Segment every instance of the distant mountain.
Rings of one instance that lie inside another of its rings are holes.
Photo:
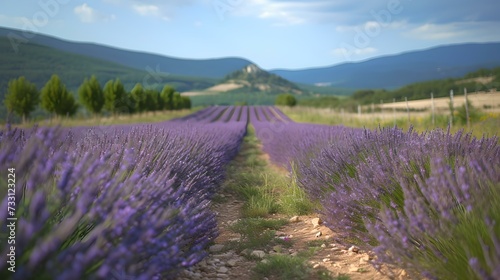
[[[173,75],[196,77],[203,77],[220,79],[229,73],[237,70],[253,62],[242,58],[234,58],[202,59],[182,59],[141,52],[131,51],[89,43],[72,42],[41,34],[33,34],[32,38],[29,38],[29,42],[49,47],[66,52],[82,55],[107,61],[137,69],[143,71],[159,71]],[[25,38],[23,31],[5,28],[0,28],[0,36],[18,36],[18,38]],[[25,44],[21,44],[18,48],[22,48]],[[178,43],[173,40],[172,43]]]
[[[206,78],[184,77],[159,73],[152,73],[131,68],[111,62],[85,56],[65,52],[48,47],[30,43],[25,43],[15,52],[8,38],[0,36],[0,102],[2,102],[8,83],[11,79],[15,79],[21,76],[25,76],[28,80],[36,84],[40,90],[50,78],[52,74],[58,74],[69,90],[75,92],[84,80],[92,75],[96,75],[102,86],[109,80],[119,78],[129,91],[136,83],[140,83],[148,87],[162,87],[166,84],[170,84],[180,91],[199,89],[203,89],[214,85],[217,80]]]
[[[434,48],[375,58],[360,62],[345,63],[328,67],[295,70],[279,69],[268,71],[294,83],[324,86],[331,86],[326,91],[333,91],[340,88],[344,91],[366,88],[378,88],[395,89],[411,83],[431,80],[461,77],[470,72],[483,68],[491,68],[500,66],[500,43],[474,43],[443,46]],[[192,77],[193,83],[181,83],[182,90],[200,89],[204,86],[209,87],[215,83],[195,83],[200,81],[222,79],[227,75],[254,63],[244,58],[224,58],[199,60],[193,59],[182,59],[134,51],[130,51],[89,43],[71,42],[40,34],[30,34],[29,44],[37,44],[67,53],[81,55],[101,61],[112,62],[115,66],[120,65],[147,73],[159,73],[173,77]],[[22,38],[26,38],[24,31],[0,28],[0,37],[11,36]],[[28,45],[23,43],[18,46],[20,51]]]
[[[379,88],[394,89],[411,83],[429,80],[461,77],[470,72],[483,68],[491,68],[500,66],[500,43],[471,43],[464,44],[444,46],[423,50],[376,58],[361,62],[345,63],[328,67],[297,70],[288,70],[280,69],[269,71],[293,82],[306,84],[329,85],[334,87],[351,88]]]
[[[228,88],[226,91],[249,92],[263,92],[272,94],[283,93],[304,94],[303,90],[293,83],[279,76],[263,70],[254,64],[249,64],[243,68],[227,75],[220,84],[217,85],[213,88]]]

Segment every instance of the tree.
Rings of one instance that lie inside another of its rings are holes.
[[[9,81],[8,86],[7,93],[4,100],[4,104],[9,112],[13,112],[17,114],[23,118],[23,122],[28,118],[30,113],[35,109],[38,104],[40,100],[40,96],[35,84],[31,83],[23,76],[19,78]]]
[[[189,97],[185,96],[181,96],[182,109],[191,109],[191,101]]]
[[[161,97],[163,100],[165,104],[164,109],[169,110],[175,109],[174,108],[174,97],[175,89],[172,87],[168,85],[165,85],[161,93]]]
[[[149,89],[145,91],[145,110],[150,111],[156,111],[158,108],[158,95],[159,95],[158,91],[157,91],[153,89]]]
[[[178,110],[182,109],[183,103],[180,93],[176,92],[173,95],[173,108],[171,109]]]
[[[75,100],[73,96],[66,88],[58,76],[54,74],[48,82],[46,83],[41,92],[41,104],[44,109],[51,113],[63,116],[68,115],[74,115],[78,109],[78,105]]]
[[[135,106],[135,111],[141,113],[145,111],[146,109],[146,92],[140,83],[137,83],[134,87],[131,92],[131,97],[134,102]]]
[[[86,78],[78,90],[80,102],[92,113],[99,114],[103,108],[105,100],[103,91],[98,81],[94,75],[92,75],[89,81]]]
[[[292,107],[296,105],[297,103],[297,101],[295,97],[291,94],[281,94],[279,95],[278,95],[275,101],[275,105],[289,106]]]
[[[104,106],[105,110],[113,113],[126,112],[130,112],[128,104],[128,98],[127,93],[123,85],[119,79],[111,80],[106,83],[103,90],[104,100]]]

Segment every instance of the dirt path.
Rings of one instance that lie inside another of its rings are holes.
[[[314,277],[306,279],[373,279],[377,280],[388,279],[406,279],[404,272],[398,271],[390,277],[386,269],[383,274],[374,269],[370,263],[373,254],[362,251],[355,247],[346,247],[335,243],[335,233],[323,225],[321,221],[317,215],[305,215],[292,217],[279,214],[269,215],[265,220],[274,221],[287,221],[284,226],[272,231],[273,236],[278,242],[267,240],[268,244],[254,244],[254,247],[240,246],[246,237],[236,231],[234,225],[243,220],[242,210],[246,202],[225,185],[214,202],[213,209],[217,216],[219,234],[213,245],[209,247],[209,256],[195,266],[181,273],[179,280],[202,279],[236,279],[240,280],[255,279],[282,279],[275,276],[265,277],[259,277],[253,271],[256,265],[261,262],[266,262],[268,257],[272,255],[287,255],[291,257],[307,254],[306,263]],[[261,158],[267,162],[267,168],[272,168],[286,176],[286,171],[271,164],[267,156],[262,154]],[[238,165],[244,164],[245,159],[241,152],[233,162]],[[331,277],[316,277],[314,271],[323,272]],[[262,231],[263,236],[268,231]]]

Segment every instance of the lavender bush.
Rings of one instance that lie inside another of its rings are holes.
[[[326,225],[339,234],[343,242],[374,250],[378,258],[374,265],[378,267],[382,263],[389,263],[405,269],[413,276],[435,279],[496,279],[500,277],[500,228],[498,224],[500,220],[500,149],[497,138],[474,139],[471,135],[460,132],[453,135],[446,131],[436,130],[419,134],[411,130],[405,132],[396,128],[386,128],[375,131],[305,124],[297,124],[285,119],[275,119],[274,108],[256,108],[250,117],[265,150],[274,162],[282,165],[294,172],[300,186],[306,190],[312,198],[320,203],[319,211],[323,214]]]
[[[16,273],[8,272],[7,254],[9,249],[6,242],[0,243],[0,278],[5,279],[173,279],[179,271],[200,261],[205,255],[204,248],[217,234],[214,214],[209,209],[210,201],[224,177],[224,167],[237,153],[246,129],[246,120],[223,123],[204,123],[213,114],[208,114],[198,122],[195,117],[152,125],[99,128],[56,129],[36,128],[29,130],[7,130],[0,132],[0,175],[6,178],[7,168],[14,168],[17,176],[16,187],[17,218],[16,241]],[[6,224],[8,195],[2,185],[0,210],[2,242],[9,233]]]

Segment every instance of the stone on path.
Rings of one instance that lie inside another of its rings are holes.
[[[263,257],[267,254],[264,251],[260,250],[254,250],[253,252],[252,250],[251,256],[254,256],[260,258],[265,258]]]
[[[359,252],[359,248],[355,246],[351,246],[348,250],[350,252],[354,252],[355,253]]]
[[[209,251],[213,253],[222,251],[222,250],[224,247],[224,245],[220,244],[217,244],[213,245],[209,247]]]
[[[293,223],[296,222],[300,221],[299,220],[299,216],[293,216],[289,221]]]
[[[314,228],[319,227],[320,224],[322,224],[322,220],[319,218],[313,218],[311,221],[312,224]]]

